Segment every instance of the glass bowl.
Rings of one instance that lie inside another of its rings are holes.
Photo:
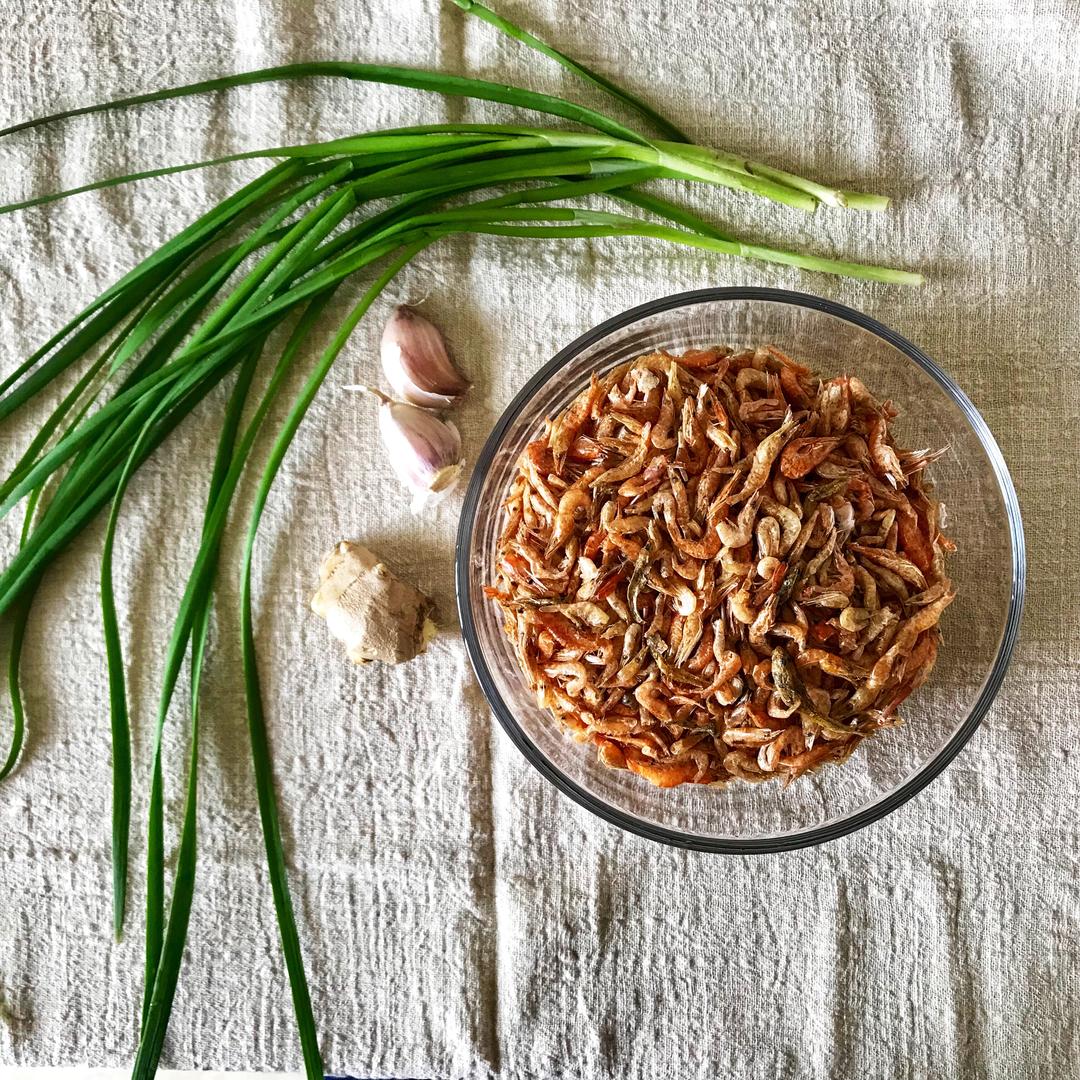
[[[594,328],[563,349],[528,381],[500,418],[480,454],[465,497],[458,537],[456,586],[464,639],[481,687],[505,732],[535,767],[562,792],[606,820],[645,837],[687,848],[720,852],[768,852],[820,843],[869,824],[901,805],[934,779],[964,746],[988,710],[1001,684],[1016,638],[1024,593],[1025,553],[1019,506],[1004,460],[983,419],[957,385],[917,347],[873,319],[835,303],[809,295],[767,288],[715,288],[673,295],[627,311]],[[556,415],[596,373],[645,352],[725,344],[736,348],[769,342],[827,376],[856,373],[879,399],[891,399],[900,410],[895,430],[902,446],[949,447],[930,473],[947,512],[948,532],[959,546],[948,567],[959,594],[942,619],[943,643],[932,679],[904,704],[905,724],[863,742],[846,764],[822,768],[785,787],[781,782],[659,789],[632,773],[602,766],[593,747],[572,741],[534,700],[501,626],[501,610],[482,593],[490,581],[504,498],[523,447],[539,432],[544,418]]]

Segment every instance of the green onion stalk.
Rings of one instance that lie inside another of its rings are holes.
[[[78,376],[0,485],[0,516],[25,503],[19,549],[0,572],[0,609],[13,625],[8,670],[13,719],[7,752],[0,760],[0,780],[17,766],[26,726],[18,669],[36,587],[54,559],[101,511],[108,515],[101,565],[101,610],[106,647],[112,746],[112,883],[115,933],[121,935],[126,914],[132,773],[125,667],[112,579],[113,549],[129,482],[170,433],[220,382],[231,380],[207,495],[200,543],[172,626],[153,731],[147,834],[144,991],[133,1076],[145,1080],[156,1074],[180,971],[196,876],[200,689],[224,528],[257,438],[288,377],[312,344],[332,296],[358,276],[370,283],[314,366],[274,440],[251,507],[240,573],[240,627],[248,728],[270,880],[307,1078],[323,1076],[317,1031],[290,897],[254,639],[252,608],[252,560],[262,513],[277,473],[308,408],[355,327],[398,272],[419,252],[446,237],[463,234],[549,239],[638,236],[721,254],[895,284],[919,284],[919,274],[749,243],[641,185],[667,178],[709,184],[807,211],[818,206],[879,211],[888,203],[880,196],[834,188],[740,156],[694,145],[680,129],[641,100],[479,3],[455,0],[459,6],[598,87],[659,134],[655,138],[578,103],[516,87],[424,70],[349,62],[294,63],[67,111],[0,130],[0,138],[75,116],[275,80],[331,77],[401,86],[515,106],[574,126],[445,123],[375,131],[319,143],[279,146],[118,176],[0,207],[1,215],[112,186],[247,159],[269,159],[266,171],[182,230],[102,293],[0,382],[0,422],[73,370]],[[189,758],[181,782],[185,795],[171,896],[166,893],[163,734],[185,661],[190,671]],[[246,424],[241,423],[258,371],[269,362],[272,370]],[[265,358],[267,340],[279,327],[292,327],[276,360]],[[605,197],[615,209],[583,208],[580,199]]]

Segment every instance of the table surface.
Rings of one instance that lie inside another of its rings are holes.
[[[1080,315],[1080,6],[1074,2],[810,0],[589,4],[510,0],[498,6],[594,67],[618,76],[706,143],[897,198],[888,215],[800,214],[712,188],[677,193],[744,235],[923,269],[927,285],[906,291],[639,243],[460,240],[431,249],[404,273],[358,331],[307,420],[272,495],[258,553],[256,618],[294,896],[328,1069],[365,1076],[634,1078],[660,1075],[766,1077],[1067,1076],[1080,1049],[1073,1008],[1080,968],[1076,739],[1080,697],[1077,557]],[[560,346],[607,316],[667,292],[719,284],[762,284],[810,290],[868,312],[923,346],[968,392],[1000,442],[1021,498],[1030,556],[1028,600],[1017,655],[998,701],[972,743],[937,782],[885,821],[819,849],[764,857],[711,858],[661,847],[604,825],[553,791],[495,727],[471,673],[453,618],[454,500],[432,516],[412,517],[379,450],[369,403],[338,386],[376,377],[376,335],[392,301],[425,299],[477,385],[460,420],[470,459],[518,386]],[[22,766],[0,789],[0,1063],[123,1067],[133,1052],[142,965],[138,888],[124,941],[110,940],[107,687],[98,605],[99,522],[47,576],[25,651],[30,733]],[[0,125],[75,104],[310,57],[382,60],[513,81],[605,104],[568,75],[447,5],[412,0],[299,5],[282,0],[148,0],[141,4],[17,0],[0,15]],[[176,1068],[295,1070],[299,1056],[265,871],[245,735],[238,659],[235,572],[224,573],[206,688],[199,872],[188,947],[164,1059]],[[404,123],[511,114],[395,89],[311,80],[68,122],[0,148],[2,196],[31,195],[130,170]],[[7,370],[83,304],[204,208],[259,171],[248,162],[138,185],[0,219],[0,341]],[[195,547],[215,399],[142,470],[128,498],[116,554],[137,752],[135,823],[144,822],[150,725],[165,633]],[[402,668],[351,668],[306,607],[320,555],[342,536],[360,536],[437,599],[445,628],[428,655]],[[178,820],[183,737],[179,714],[165,738],[170,821]],[[0,428],[0,449],[9,463],[33,430],[34,415]],[[236,567],[240,528],[234,528],[225,558]]]

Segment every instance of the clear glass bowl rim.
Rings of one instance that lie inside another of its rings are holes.
[[[458,530],[455,570],[456,596],[464,642],[480,686],[502,728],[529,762],[561,792],[602,819],[639,836],[685,849],[728,854],[768,853],[812,846],[835,839],[876,822],[909,800],[936,778],[964,747],[982,721],[998,693],[1017,640],[1025,593],[1026,553],[1020,508],[1011,477],[999,447],[982,417],[962,389],[921,349],[877,320],[844,305],[807,293],[766,287],[716,287],[670,294],[627,310],[595,326],[562,349],[527,381],[500,417],[478,456],[463,502]],[[541,386],[585,349],[615,331],[662,312],[707,302],[744,300],[783,303],[826,313],[870,332],[900,350],[932,378],[957,405],[976,434],[990,462],[1006,512],[1011,552],[1012,584],[1004,631],[989,675],[967,717],[936,755],[886,796],[849,815],[797,833],[748,838],[700,836],[646,822],[603,802],[561,772],[529,739],[498,692],[480,646],[469,592],[472,536],[481,487],[506,431]]]

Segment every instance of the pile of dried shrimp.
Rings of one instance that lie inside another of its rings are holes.
[[[724,348],[643,355],[597,378],[523,451],[506,506],[490,597],[500,604],[522,669],[546,709],[577,739],[595,744],[605,765],[629,769],[659,786],[797,777],[827,762],[844,762],[864,737],[896,722],[898,705],[928,678],[939,647],[939,617],[954,597],[944,559],[955,547],[940,531],[940,514],[923,470],[941,453],[897,449],[888,431],[896,409],[876,400],[857,377],[822,380],[772,346],[734,353]]]

